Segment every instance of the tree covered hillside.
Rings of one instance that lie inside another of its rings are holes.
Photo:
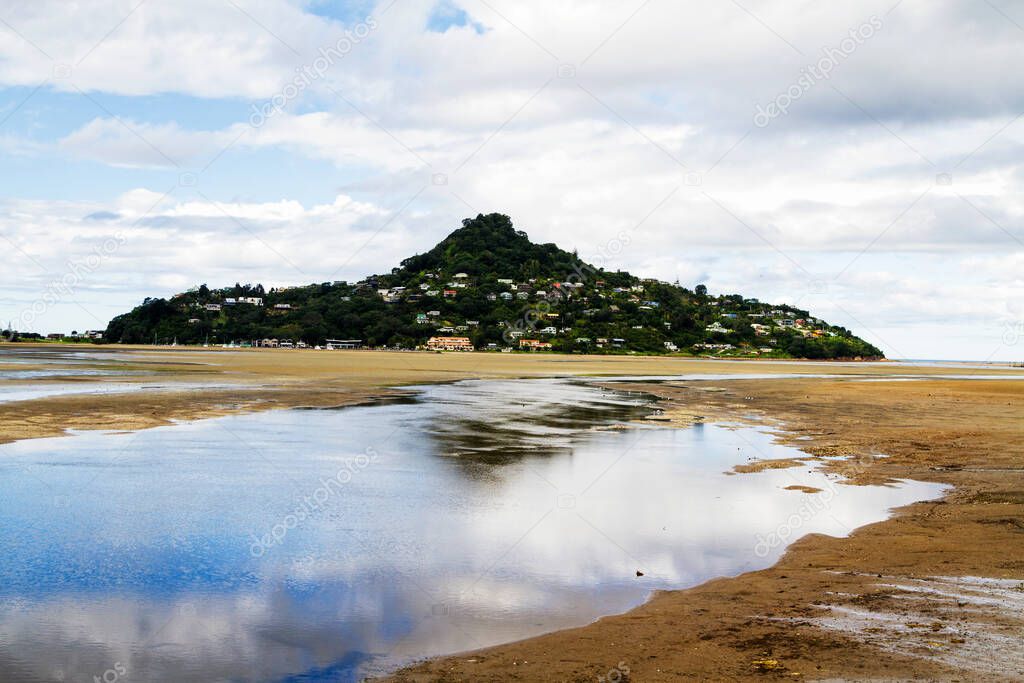
[[[492,214],[462,221],[464,225],[427,252],[406,259],[389,274],[371,276],[353,284],[341,281],[267,290],[260,284],[211,289],[204,285],[166,299],[147,299],[133,310],[112,320],[105,333],[106,341],[129,343],[223,343],[255,344],[273,340],[315,346],[333,339],[357,340],[368,347],[417,348],[434,336],[467,336],[477,349],[520,348],[535,340],[544,348],[565,352],[612,353],[637,352],[825,358],[882,357],[881,351],[840,327],[834,327],[793,306],[767,304],[736,294],[713,296],[702,286],[691,289],[592,266],[553,244],[535,244],[504,215]]]

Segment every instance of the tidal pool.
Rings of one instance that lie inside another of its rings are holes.
[[[470,381],[418,388],[414,397],[362,407],[330,410],[286,410],[211,419],[127,434],[94,432],[0,445],[0,681],[120,681],[353,681],[421,657],[476,648],[578,625],[640,605],[654,589],[678,588],[771,565],[791,541],[811,531],[843,536],[860,525],[885,519],[891,507],[941,495],[941,486],[912,482],[890,487],[850,487],[806,467],[733,476],[724,472],[753,457],[788,457],[798,453],[759,429],[701,425],[686,429],[624,424],[652,412],[649,399],[564,380]],[[793,484],[823,489],[811,494],[783,489]]]

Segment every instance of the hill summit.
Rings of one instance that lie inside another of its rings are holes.
[[[736,294],[711,296],[702,284],[693,289],[591,265],[553,244],[536,244],[504,214],[489,214],[462,221],[462,226],[425,253],[409,257],[389,273],[369,276],[355,283],[340,281],[266,290],[260,283],[213,289],[204,284],[168,299],[148,297],[140,306],[111,320],[104,336],[108,342],[141,343],[203,343],[282,346],[353,346],[403,348],[431,347],[560,351],[579,353],[671,353],[814,358],[880,358],[881,351],[841,327],[833,326],[794,306],[768,304]]]

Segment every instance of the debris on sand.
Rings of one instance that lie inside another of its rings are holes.
[[[759,671],[765,672],[770,671],[775,671],[780,669],[781,665],[779,661],[775,659],[760,659],[752,661],[752,665]]]

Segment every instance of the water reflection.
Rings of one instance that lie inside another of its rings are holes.
[[[785,457],[794,453],[755,429],[641,427],[622,431],[612,426],[649,410],[641,396],[618,394],[565,381],[537,380],[517,382],[466,382],[423,389],[420,400],[341,410],[295,410],[222,418],[129,434],[86,433],[72,438],[26,441],[0,447],[0,677],[0,681],[89,680],[121,663],[131,680],[164,681],[354,680],[416,657],[485,646],[584,623],[641,603],[652,589],[679,587],[768,565],[784,550],[781,545],[757,552],[758,541],[785,524],[816,495],[781,490],[790,484],[830,487],[828,477],[802,468],[731,477],[722,473],[748,457]],[[889,507],[937,495],[939,487],[914,483],[899,487],[836,487],[827,505],[801,523],[788,540],[810,532],[839,534],[884,517]]]

